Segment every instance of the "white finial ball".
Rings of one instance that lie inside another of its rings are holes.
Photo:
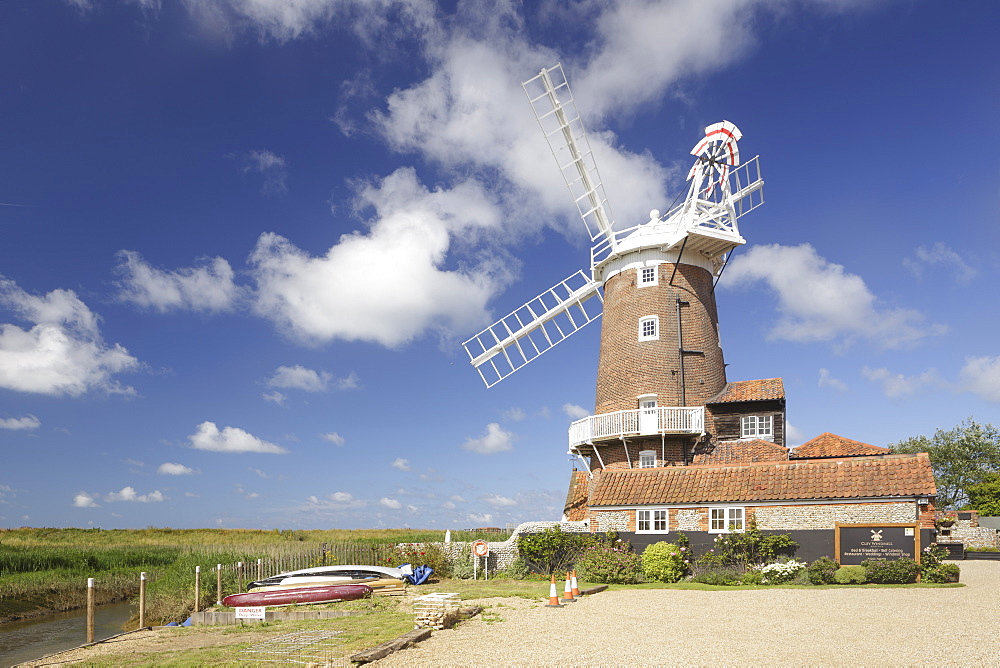
[[[660,211],[656,209],[652,209],[649,214],[650,218],[650,220],[655,220],[659,219],[660,215]]]

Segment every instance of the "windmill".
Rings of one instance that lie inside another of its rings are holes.
[[[742,133],[728,120],[710,125],[691,153],[696,159],[688,175],[689,185],[685,199],[664,214],[653,209],[648,220],[624,229],[616,229],[584,127],[560,63],[522,84],[591,239],[590,271],[579,270],[462,344],[487,387],[493,386],[603,315],[598,372],[596,414],[573,423],[570,428],[570,452],[582,456],[595,455],[606,464],[594,445],[620,439],[623,452],[610,458],[632,464],[632,447],[626,446],[626,436],[659,436],[666,461],[666,435],[687,437],[705,432],[704,403],[726,386],[725,367],[719,342],[714,286],[734,248],[745,243],[736,220],[764,202],[758,157],[741,164],[738,145]]]

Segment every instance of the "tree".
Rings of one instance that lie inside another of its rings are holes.
[[[970,486],[967,490],[969,500],[967,508],[978,510],[981,516],[1000,516],[1000,473],[991,473],[981,482]]]
[[[970,489],[988,480],[992,474],[1000,473],[1000,429],[990,424],[982,425],[969,418],[949,431],[938,429],[931,438],[924,436],[911,437],[896,444],[889,444],[893,453],[928,453],[936,482],[938,506],[942,508],[956,508],[962,506],[969,498]]]

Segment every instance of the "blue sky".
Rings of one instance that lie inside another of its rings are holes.
[[[793,445],[828,431],[878,446],[955,425],[967,417],[996,422],[1000,395],[1000,352],[996,290],[1000,261],[997,45],[1000,6],[993,3],[881,2],[466,2],[307,0],[15,0],[0,4],[0,441],[0,526],[349,528],[388,527],[463,528],[559,517],[572,463],[565,454],[568,422],[593,410],[599,324],[590,326],[489,391],[469,364],[460,342],[588,263],[586,236],[519,83],[562,61],[585,120],[617,224],[629,227],[674,200],[704,126],[726,118],[741,127],[743,157],[761,154],[766,204],[740,221],[746,239],[721,279],[717,298],[729,380],[784,377]]]

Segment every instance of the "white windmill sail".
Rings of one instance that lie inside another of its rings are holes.
[[[582,121],[560,63],[551,68],[543,68],[540,74],[522,84],[538,121],[590,235],[592,241],[605,237],[613,238],[611,212]]]
[[[491,387],[602,315],[600,306],[592,306],[595,302],[586,303],[597,296],[597,304],[603,304],[600,286],[581,270],[562,281],[463,343],[473,365],[479,372],[487,387]]]

